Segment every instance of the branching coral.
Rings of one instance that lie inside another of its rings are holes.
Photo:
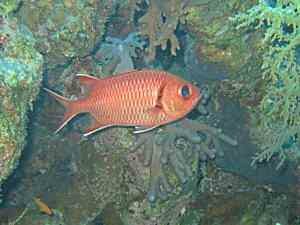
[[[174,179],[172,182],[172,176],[174,173],[182,185],[183,185],[188,183],[195,178],[194,173],[198,168],[198,159],[202,160],[213,159],[217,152],[221,150],[220,140],[231,145],[237,145],[236,141],[225,135],[218,129],[197,121],[185,119],[177,123],[165,126],[162,131],[142,134],[135,147],[137,148],[144,144],[144,163],[146,166],[150,166],[151,173],[150,184],[148,194],[148,200],[153,203],[157,198],[166,199],[168,195],[174,188]],[[168,171],[170,166],[173,172]]]
[[[154,0],[150,0],[148,3],[148,11],[144,16],[139,19],[140,29],[140,33],[145,36],[149,39],[148,54],[148,59],[151,60],[155,59],[156,47],[160,46],[164,51],[167,47],[168,42],[170,42],[171,50],[171,55],[176,55],[176,51],[181,48],[180,47],[178,40],[174,32],[180,22],[184,23],[184,18],[183,16],[186,12],[186,6],[188,1],[173,0],[167,1]]]
[[[247,27],[253,25],[256,29],[260,28],[264,30],[264,37],[261,44],[264,52],[263,62],[261,67],[263,72],[262,78],[264,81],[264,95],[258,109],[258,128],[254,134],[261,143],[263,152],[254,158],[254,162],[268,161],[273,155],[279,154],[280,158],[279,168],[282,164],[285,158],[287,150],[292,150],[297,148],[300,123],[300,107],[299,103],[300,95],[300,83],[299,74],[300,70],[299,63],[300,26],[300,2],[297,0],[288,0],[268,1],[260,0],[258,4],[250,9],[245,13],[237,15],[234,20],[239,23],[238,28]]]
[[[16,10],[21,2],[21,0],[4,0],[0,2],[0,15],[5,16],[9,15],[12,12]]]

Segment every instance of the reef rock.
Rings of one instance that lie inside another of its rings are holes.
[[[44,1],[37,1],[34,5],[29,1],[24,1],[17,14],[21,21],[29,27],[33,33],[37,41],[37,47],[39,51],[45,55],[45,60],[48,64],[49,69],[57,65],[61,65],[66,63],[73,58],[86,56],[93,50],[97,42],[100,41],[105,31],[105,24],[110,15],[113,13],[116,5],[115,1],[106,1],[106,2],[90,0],[91,1],[73,1],[69,0],[61,1],[53,1],[48,0]]]
[[[186,24],[189,31],[197,40],[198,44],[195,48],[197,49],[199,57],[202,61],[225,64],[234,74],[240,71],[257,55],[257,35],[252,35],[244,36],[235,29],[230,18],[234,16],[237,11],[242,11],[246,8],[254,4],[254,1],[241,1],[233,0],[224,2],[219,0],[207,0],[205,1],[191,1],[187,8]]]
[[[25,144],[25,138],[27,134],[26,126],[27,122],[27,113],[32,107],[32,103],[36,98],[42,78],[42,65],[43,61],[42,56],[34,49],[35,41],[29,30],[24,26],[18,26],[15,20],[10,20],[2,18],[0,22],[0,48],[0,108],[0,185],[12,172],[17,165],[19,159]]]

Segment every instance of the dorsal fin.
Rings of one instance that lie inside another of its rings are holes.
[[[124,75],[133,73],[138,71],[140,70],[132,69],[128,69],[130,70],[125,70],[127,71],[120,72],[114,75],[114,77],[123,76]]]
[[[89,90],[91,90],[93,86],[94,86],[96,82],[97,84],[97,81],[102,80],[98,78],[90,75],[84,74],[77,74],[76,77],[79,81],[81,85],[82,85]]]
[[[118,78],[128,74],[129,74],[139,71],[134,69],[132,70],[130,70],[119,73],[112,76],[105,76],[104,78],[100,78],[86,74],[77,74],[76,77],[79,80],[80,84],[86,86],[88,88],[93,86],[96,82],[101,80],[104,81],[108,79],[118,79]]]

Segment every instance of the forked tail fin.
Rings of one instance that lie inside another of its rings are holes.
[[[76,101],[72,101],[62,96],[47,88],[43,88],[47,93],[53,97],[65,107],[65,111],[63,120],[62,120],[61,124],[55,132],[56,133],[60,131],[70,120],[78,114],[80,113],[80,111],[76,105]]]

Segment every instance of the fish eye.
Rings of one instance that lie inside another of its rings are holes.
[[[184,98],[185,98],[189,97],[191,93],[190,94],[190,90],[188,86],[186,85],[185,85],[181,88],[180,93],[180,95]]]

